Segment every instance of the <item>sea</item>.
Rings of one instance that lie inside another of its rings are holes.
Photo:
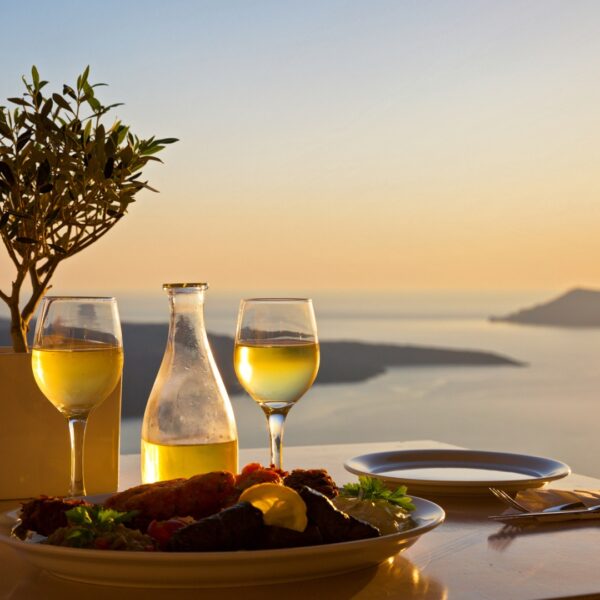
[[[359,383],[315,385],[288,414],[284,442],[288,445],[386,441],[437,440],[468,448],[532,454],[556,458],[569,464],[577,472],[600,478],[600,329],[573,329],[493,323],[488,320],[489,315],[499,315],[551,299],[564,290],[513,292],[421,292],[367,293],[361,291],[313,294],[320,340],[348,340],[491,351],[523,362],[523,367],[420,367],[392,368],[381,375]],[[266,447],[267,433],[265,419],[259,408],[248,396],[241,394],[232,397],[241,447]],[[122,321],[159,322],[168,320],[167,300],[159,293],[142,295],[118,295]],[[240,294],[208,292],[206,303],[206,321],[209,332],[234,335]],[[141,419],[125,419],[122,432],[122,453],[139,452]]]

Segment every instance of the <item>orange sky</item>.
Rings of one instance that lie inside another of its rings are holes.
[[[143,25],[131,32],[126,25],[138,21],[134,11],[122,13],[124,24],[106,55],[105,45],[92,39],[75,64],[69,44],[54,40],[51,52],[41,53],[53,27],[41,28],[35,45],[2,76],[0,97],[14,95],[33,61],[56,84],[73,77],[81,64],[91,63],[93,80],[109,81],[108,100],[126,101],[117,114],[142,134],[180,137],[181,141],[163,152],[164,165],[148,169],[148,176],[161,195],[143,194],[125,219],[101,242],[65,263],[55,277],[55,290],[147,290],[169,280],[210,280],[214,289],[228,290],[409,289],[561,289],[577,284],[600,287],[600,40],[595,26],[600,16],[598,3],[438,2],[428,5],[382,2],[374,12],[367,3],[330,1],[297,7],[268,1],[250,11],[245,3],[218,4],[183,2],[168,6],[153,2]],[[154,35],[168,42],[138,52],[136,43]],[[76,11],[69,18],[74,26],[87,15]]]

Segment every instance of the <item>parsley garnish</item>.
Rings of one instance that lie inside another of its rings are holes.
[[[124,513],[120,512],[100,506],[95,505],[93,506],[77,506],[65,512],[69,524],[71,529],[66,536],[66,539],[71,541],[70,545],[78,547],[87,547],[100,535],[113,531],[117,525],[128,521],[138,513],[134,511]]]
[[[400,486],[394,491],[387,488],[383,482],[378,479],[360,475],[358,483],[350,483],[344,485],[340,492],[343,497],[354,497],[360,500],[384,500],[407,511],[415,510],[410,497],[405,494],[407,490],[406,486]]]
[[[97,529],[104,529],[109,530],[119,523],[124,523],[128,521],[137,514],[137,511],[125,512],[121,512],[97,505],[91,506],[78,506],[64,512],[70,525],[91,526]]]

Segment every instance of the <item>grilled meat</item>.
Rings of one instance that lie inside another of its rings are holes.
[[[22,504],[20,515],[21,523],[15,530],[15,534],[22,538],[29,531],[34,531],[44,536],[48,536],[58,529],[67,526],[67,520],[65,512],[77,506],[84,505],[89,506],[90,503],[80,500],[56,497],[40,496],[39,498],[33,499]]]
[[[338,494],[338,489],[334,481],[325,469],[294,469],[291,473],[284,478],[283,483],[287,486],[299,491],[305,486],[317,491],[331,499],[335,498]]]
[[[348,515],[337,509],[327,497],[319,492],[304,486],[299,492],[307,507],[307,515],[310,522],[318,526],[324,543],[332,543],[358,540],[381,536],[380,531],[375,527],[365,522]]]
[[[261,531],[264,527],[262,512],[249,503],[243,502],[223,510],[219,513],[202,519],[175,531],[167,545],[167,550],[188,552],[197,551],[229,551],[256,548],[259,542]]]
[[[310,523],[303,532],[300,532],[285,528],[273,526],[264,526],[261,533],[258,548],[263,549],[275,549],[317,545],[323,544],[323,538],[318,527]]]

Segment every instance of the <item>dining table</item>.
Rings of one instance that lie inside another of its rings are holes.
[[[202,588],[188,589],[134,588],[88,584],[64,580],[31,565],[10,547],[0,543],[0,598],[13,600],[81,598],[87,600],[137,600],[207,598],[250,600],[272,598],[288,600],[303,599],[384,599],[533,600],[567,598],[600,598],[600,572],[598,558],[600,547],[600,520],[546,524],[522,528],[505,526],[488,518],[503,512],[506,507],[493,496],[463,494],[456,496],[427,497],[444,508],[447,517],[443,523],[417,540],[414,545],[380,565],[327,577],[267,585],[261,584],[239,587]],[[454,445],[432,440],[287,446],[284,451],[285,468],[326,468],[339,485],[356,480],[356,476],[345,470],[344,462],[350,458],[372,452],[413,449],[457,449]],[[121,455],[119,490],[140,484],[140,455]],[[600,489],[600,479],[573,473],[563,479],[550,483],[549,487],[564,489]],[[240,449],[240,465],[255,462],[268,463],[266,449]],[[19,503],[13,500],[0,502],[1,512],[14,509]]]

